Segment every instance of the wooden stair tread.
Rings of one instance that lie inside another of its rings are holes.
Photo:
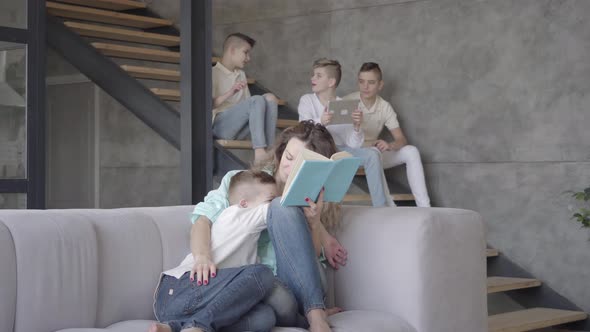
[[[566,323],[582,320],[587,318],[587,314],[583,312],[543,308],[533,308],[529,309],[506,313],[489,316],[488,321],[489,332],[514,332],[529,331],[553,326]]]
[[[284,119],[278,119],[277,122],[277,128],[287,128],[292,126],[296,126],[299,122],[298,120]]]
[[[360,202],[371,201],[371,197],[370,194],[349,194],[344,197],[343,202]],[[392,197],[394,201],[414,201],[415,199],[413,195],[411,194],[391,194]]]
[[[74,5],[84,6],[117,11],[136,9],[143,9],[147,7],[147,5],[143,3],[138,1],[126,0],[57,0],[57,1]]]
[[[97,22],[140,28],[150,28],[166,26],[172,26],[172,21],[163,19],[136,15],[126,14],[113,11],[97,9],[51,2],[47,1],[46,6],[49,14],[56,16],[83,20]]]
[[[489,257],[495,257],[499,255],[499,251],[497,249],[491,248],[487,248],[486,251],[486,256]]]
[[[170,89],[154,88],[149,89],[155,94],[161,98],[168,101],[180,101],[180,90]]]
[[[537,287],[541,285],[541,281],[536,279],[524,278],[502,277],[487,277],[487,290],[488,294],[526,288]]]
[[[132,76],[138,78],[157,80],[174,81],[179,83],[181,76],[180,71],[176,70],[164,69],[151,67],[139,66],[125,65],[121,65],[121,68],[127,72]],[[255,79],[248,79],[248,84],[255,84]]]
[[[132,76],[138,78],[150,79],[159,80],[171,81],[180,82],[180,71],[176,70],[147,67],[127,65],[121,65],[121,68],[127,72]]]
[[[171,51],[159,50],[147,48],[126,46],[123,45],[95,42],[91,44],[104,54],[108,56],[124,58],[155,61],[171,63],[180,63],[180,53]]]
[[[229,149],[252,149],[252,146],[251,141],[243,140],[227,140],[219,139],[215,141],[222,146]]]
[[[180,101],[180,90],[174,89],[170,89],[152,88],[151,91],[165,100],[174,101]],[[284,105],[283,101],[279,100],[279,105]]]
[[[82,36],[100,38],[123,41],[171,47],[172,46],[178,46],[180,43],[180,38],[177,36],[166,35],[162,34],[150,33],[134,30],[110,27],[69,21],[64,23],[68,27]]]

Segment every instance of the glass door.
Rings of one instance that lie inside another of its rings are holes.
[[[0,5],[0,209],[45,208],[45,200],[45,73],[46,35],[45,26],[45,2],[38,0],[1,0]]]

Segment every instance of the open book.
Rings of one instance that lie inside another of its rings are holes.
[[[339,152],[335,154],[329,159],[322,155],[304,148],[296,159],[290,174],[284,188],[281,200],[281,205],[286,206],[307,206],[306,197],[316,201],[322,188],[325,187],[324,198],[324,202],[341,202],[345,195],[361,163],[361,159],[353,157],[349,152]]]

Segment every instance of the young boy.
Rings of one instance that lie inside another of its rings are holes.
[[[418,149],[414,146],[408,144],[407,140],[398,122],[396,113],[390,104],[377,94],[383,89],[382,71],[377,63],[367,62],[361,66],[358,76],[359,92],[354,92],[344,97],[348,99],[361,99],[360,107],[363,114],[363,121],[361,127],[367,142],[373,142],[373,147],[357,148],[349,145],[343,149],[358,157],[363,158],[366,176],[372,200],[374,206],[395,206],[390,196],[383,170],[402,164],[406,164],[408,180],[418,207],[430,207],[430,201],[425,183],[423,167]],[[389,129],[394,138],[394,142],[389,143],[377,138],[385,125]]]
[[[336,91],[341,79],[341,67],[338,61],[322,58],[314,62],[313,67],[313,74],[311,78],[312,93],[306,94],[301,97],[298,107],[299,121],[310,120],[325,125],[332,135],[337,146],[348,146],[357,148],[362,145],[364,138],[363,132],[361,128],[362,115],[359,110],[352,112],[353,124],[346,124],[330,125],[332,115],[327,111],[328,102],[342,99],[336,96]]]
[[[213,133],[215,137],[228,140],[239,139],[244,139],[250,134],[255,155],[254,160],[255,165],[266,158],[266,148],[272,146],[274,141],[277,118],[277,107],[278,99],[273,95],[269,93],[262,96],[251,96],[248,87],[247,79],[243,69],[250,60],[250,53],[255,44],[255,40],[250,37],[240,33],[234,33],[227,36],[223,44],[223,53],[222,60],[213,67],[212,72],[213,118]]]
[[[155,315],[161,323],[152,325],[149,332],[173,332],[181,331],[201,332],[201,328],[213,326],[220,328],[219,324],[230,321],[231,330],[270,330],[275,324],[275,315],[272,308],[265,304],[259,303],[263,297],[272,296],[270,290],[261,297],[259,293],[252,290],[242,289],[247,287],[247,281],[241,277],[245,273],[241,270],[262,265],[252,265],[257,263],[257,244],[262,230],[266,229],[266,217],[269,204],[278,194],[274,177],[264,172],[242,171],[232,177],[228,190],[230,206],[223,211],[212,226],[211,235],[211,250],[212,260],[219,269],[211,274],[213,278],[204,280],[203,284],[208,287],[199,287],[202,283],[188,278],[194,264],[193,254],[188,254],[178,267],[165,271],[156,291],[156,300],[154,305]],[[236,307],[248,313],[248,318],[238,320],[241,315],[236,317]],[[253,280],[253,290],[260,288],[259,277],[255,276]],[[233,281],[244,294],[239,294]],[[189,305],[191,298],[194,298],[195,305]],[[274,289],[274,277],[269,281]],[[216,318],[214,310],[220,311]],[[265,303],[272,305],[266,298]],[[207,309],[210,304],[212,309]],[[216,302],[220,298],[224,299]]]

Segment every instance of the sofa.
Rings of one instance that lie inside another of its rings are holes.
[[[189,251],[190,206],[148,208],[56,210],[0,210],[0,331],[5,332],[127,332],[146,331],[153,318],[153,293],[161,271],[176,266]],[[328,301],[346,310],[329,318],[335,332],[381,331],[388,332],[487,332],[485,249],[484,227],[480,215],[472,211],[441,208],[380,208],[344,206],[343,221],[337,236],[349,253],[348,265],[328,274]],[[274,328],[273,332],[304,331],[292,328]]]

